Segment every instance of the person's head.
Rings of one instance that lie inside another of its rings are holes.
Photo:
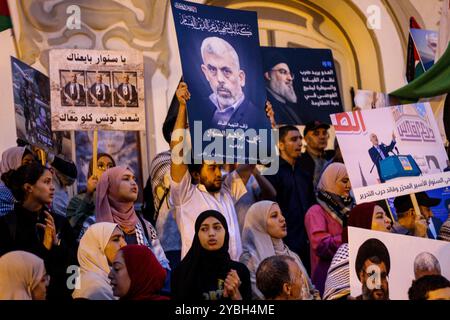
[[[105,171],[108,169],[116,166],[116,164],[112,156],[106,153],[98,153],[97,156],[97,173],[100,175]],[[93,159],[91,159],[89,163],[88,178],[92,176],[93,172]]]
[[[97,73],[96,76],[96,82],[98,83],[102,83],[103,76],[101,75],[103,74]]]
[[[128,74],[124,74],[122,78],[123,83],[128,84],[129,82],[129,76]]]
[[[30,204],[34,204],[34,207],[41,207],[45,205],[50,205],[53,199],[55,188],[53,184],[53,177],[51,171],[37,162],[34,162],[20,167],[16,170],[11,170],[5,174],[2,175],[2,181],[4,181],[6,185],[12,192],[16,200],[23,204],[23,203],[27,202]]]
[[[264,259],[259,265],[256,272],[256,283],[257,287],[267,300],[301,300],[301,295],[303,283],[303,275],[298,265],[292,257],[280,255],[278,256],[275,255]]]
[[[77,74],[73,72],[69,74],[69,76],[70,82],[75,83],[77,82]]]
[[[12,251],[0,257],[0,300],[45,300],[47,287],[50,279],[46,272],[43,260],[35,255],[31,253],[23,251]]]
[[[108,275],[111,266],[118,251],[126,244],[123,233],[117,224],[108,222],[97,222],[88,228],[80,240],[77,257],[81,270],[85,272],[92,272],[104,278]]]
[[[354,227],[378,231],[385,232],[390,232],[392,221],[389,217],[385,210],[382,206],[375,202],[365,203],[355,206],[350,212],[347,221],[347,227]],[[348,243],[348,229],[344,227],[342,235],[342,240],[344,243]]]
[[[2,154],[0,164],[0,175],[1,175],[11,170],[17,170],[21,166],[35,161],[35,157],[33,156],[32,152],[24,147],[12,147],[5,150]]]
[[[396,210],[399,222],[401,225],[410,230],[414,230],[416,219],[420,218],[415,215],[415,213],[413,204],[410,195],[403,195],[395,198],[394,202],[394,206]],[[433,214],[430,208],[438,205],[441,200],[436,198],[430,198],[425,192],[421,192],[416,194],[416,198],[420,209],[421,216],[428,222],[433,215]]]
[[[378,146],[379,144],[378,138],[377,135],[372,133],[371,135],[370,133],[370,139],[371,143],[375,146]]]
[[[208,37],[203,40],[201,47],[201,53],[203,62],[201,68],[205,76],[208,81],[213,92],[216,95],[219,106],[223,109],[231,106],[237,102],[243,95],[243,88],[245,85],[245,75],[244,71],[240,69],[240,64],[238,55],[234,48],[226,41],[217,37]]]
[[[202,164],[188,164],[189,171],[192,177],[193,182],[197,184],[203,184],[207,191],[212,193],[219,192],[222,186],[223,179],[221,171],[222,164],[218,164],[213,161],[204,160]]]
[[[388,250],[384,244],[380,240],[372,238],[366,241],[359,247],[356,258],[355,265],[355,270],[359,280],[362,285],[362,292],[363,300],[389,300],[389,294],[388,277],[390,270],[390,258]]]
[[[416,256],[414,263],[414,269],[415,279],[417,280],[422,277],[428,275],[441,275],[441,271],[440,264],[436,257],[432,254],[428,252],[423,252]]]
[[[276,202],[264,200],[254,203],[248,210],[245,219],[243,230],[243,238],[246,233],[250,231],[252,233],[256,232],[267,235],[274,239],[283,239],[287,234],[287,229],[286,220],[279,206]],[[256,236],[254,235],[250,237]]]
[[[417,280],[413,280],[412,284],[408,292],[409,300],[450,300],[450,281],[444,277],[440,275],[427,275],[422,277]]]
[[[317,121],[313,121],[306,124],[304,130],[304,138],[306,143],[306,147],[308,152],[312,152],[316,154],[322,153],[328,145],[329,135],[328,130],[330,127],[328,124]]]
[[[345,165],[341,163],[336,163],[331,164],[323,171],[318,183],[317,189],[320,190],[335,194],[342,197],[349,197],[350,195],[351,186],[347,171]]]
[[[429,208],[434,207],[439,205],[442,199],[436,198],[430,198],[426,192],[420,192],[416,194],[416,196],[419,206],[420,211],[422,216],[428,221],[434,216],[433,211]]]
[[[297,127],[289,125],[279,127],[279,147],[281,155],[284,158],[294,159],[298,158],[301,154],[302,148],[302,141],[303,137],[301,136],[300,132]]]
[[[265,72],[264,74],[268,87],[280,97],[285,100],[292,103],[297,103],[297,97],[293,85],[294,76],[291,71],[288,65],[284,62],[280,62],[273,66],[273,68]]]
[[[198,240],[200,245],[204,250],[211,251],[215,251],[219,250],[225,246],[228,247],[229,236],[228,231],[228,227],[225,219],[222,214],[216,211],[211,210],[203,212],[197,219],[195,226],[195,236]]]
[[[162,298],[157,294],[163,287],[166,276],[166,272],[149,248],[142,245],[128,245],[121,248],[116,255],[110,272],[108,276],[110,280],[114,295],[118,297],[122,300],[159,300]]]

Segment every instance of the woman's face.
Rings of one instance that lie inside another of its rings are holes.
[[[120,229],[119,227],[116,227],[113,232],[105,248],[104,252],[110,266],[111,266],[117,253],[120,249],[126,245],[125,239],[123,233]]]
[[[50,205],[53,199],[54,194],[55,190],[53,183],[53,179],[52,174],[49,170],[45,170],[41,177],[38,179],[34,185],[27,183],[24,186],[26,194],[26,199],[31,199],[38,202],[39,204],[46,205]]]
[[[198,236],[200,241],[201,246],[205,249],[209,251],[213,251],[218,250],[223,247],[225,236],[225,229],[219,220],[213,217],[209,217],[203,221],[198,232]]]
[[[24,165],[30,164],[31,163],[35,161],[35,159],[33,155],[30,153],[28,153],[24,156],[23,156],[21,164]]]
[[[343,178],[339,179],[336,183],[336,189],[337,195],[345,197],[348,197],[350,194],[351,187],[350,180],[347,174]]]
[[[390,232],[391,226],[391,219],[387,216],[386,212],[379,206],[377,204],[374,208],[374,212],[373,212],[371,229],[376,231],[389,232]]]
[[[267,232],[272,238],[279,239],[286,237],[287,233],[287,228],[286,221],[283,215],[282,214],[278,204],[273,204],[270,209],[267,221]]]
[[[110,157],[106,156],[103,156],[99,158],[97,162],[97,167],[100,174],[101,174],[108,169],[114,167],[114,164]]]
[[[122,176],[121,181],[119,186],[118,195],[120,201],[127,202],[134,202],[137,200],[138,196],[138,186],[135,180],[135,176],[134,175],[130,170],[126,170]]]
[[[122,251],[118,251],[114,260],[112,266],[111,270],[108,276],[113,292],[114,296],[121,297],[125,296],[128,292],[131,284],[131,280],[128,274],[125,262]]]
[[[40,280],[36,287],[31,291],[32,300],[46,300],[47,286],[48,288],[50,277],[48,274],[44,274],[44,275]]]

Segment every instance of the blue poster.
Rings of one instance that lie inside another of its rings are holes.
[[[188,117],[192,140],[194,159],[210,159],[241,163],[261,159],[261,150],[256,154],[248,148],[257,145],[258,149],[268,146],[271,135],[270,124],[265,112],[265,102],[266,98],[262,74],[257,19],[256,12],[233,10],[182,1],[171,1],[181,59],[184,79],[192,96],[188,103]],[[223,144],[215,143],[213,149],[211,145],[220,138]]]
[[[329,114],[344,112],[331,50],[325,49],[284,48],[262,47],[264,80],[267,92],[267,97],[273,106],[276,124],[303,125],[308,122],[317,120],[331,124]]]

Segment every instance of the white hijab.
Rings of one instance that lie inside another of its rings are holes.
[[[108,277],[110,269],[105,253],[105,249],[117,224],[108,222],[101,222],[93,224],[89,227],[81,239],[79,244],[78,253],[78,261],[80,265],[80,288],[73,291],[72,298],[83,298],[93,300],[112,300],[116,299],[113,294]]]
[[[286,255],[294,258],[303,273],[305,281],[305,292],[303,295],[303,299],[312,299],[310,292],[312,288],[312,285],[307,272],[299,256],[288,248],[281,239],[272,238],[267,231],[267,223],[271,210],[272,205],[277,203],[270,201],[260,201],[251,206],[246,215],[244,224],[242,237],[243,249],[243,256],[251,257],[254,261],[256,269],[265,258],[277,255]],[[241,262],[245,263],[241,258]]]
[[[43,260],[35,255],[31,253],[23,251],[13,251],[0,256],[0,300],[32,300],[32,292],[42,279],[46,272]]]

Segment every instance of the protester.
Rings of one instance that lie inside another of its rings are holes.
[[[95,192],[98,180],[103,172],[110,168],[115,167],[115,162],[111,155],[104,153],[98,153],[97,158],[97,169],[95,175],[93,168],[93,160],[90,161],[87,177],[87,186],[86,191],[74,196],[70,201],[67,207],[67,217],[70,223],[78,237],[78,240],[80,240],[88,226],[93,223],[95,216]],[[85,221],[89,219],[93,221]]]
[[[350,280],[349,257],[348,232],[348,227],[354,227],[384,232],[390,232],[392,222],[386,213],[386,211],[376,202],[366,203],[355,206],[350,212],[349,215],[347,225],[343,230],[342,237],[342,244],[335,254],[330,265],[326,279],[323,300],[331,300],[346,299],[350,294]]]
[[[310,260],[308,239],[304,224],[304,220],[306,212],[315,202],[314,191],[312,183],[312,173],[310,174],[302,168],[298,160],[301,154],[302,138],[298,129],[294,126],[283,126],[279,128],[279,145],[280,155],[278,172],[274,175],[266,176],[275,189],[277,194],[276,199],[286,220],[287,226],[287,236],[283,239],[287,246],[300,257],[309,273],[310,268]]]
[[[164,285],[166,274],[166,270],[162,267],[153,253],[148,247],[141,245],[127,245],[119,250],[113,262],[111,270],[108,276],[110,280],[113,293],[122,300],[168,300],[169,298],[159,294]]]
[[[317,186],[317,204],[311,207],[308,211],[305,217],[305,226],[310,241],[311,253],[311,274],[312,282],[323,296],[324,287],[327,273],[333,257],[339,247],[342,243],[342,236],[343,226],[353,205],[353,200],[350,194],[351,185],[345,165],[340,163],[333,163],[326,168],[321,177]]]
[[[441,240],[450,242],[450,199],[447,199],[445,203],[445,207],[448,213],[449,214],[447,219],[442,225],[439,231],[438,240]]]
[[[49,158],[47,160],[51,165],[53,169],[53,180],[55,188],[54,196],[52,204],[52,210],[56,213],[66,217],[67,212],[66,210],[69,203],[69,196],[67,188],[72,185],[73,185],[76,180],[77,176],[77,167],[72,161],[68,161],[48,153]]]
[[[11,170],[17,170],[21,166],[35,161],[34,156],[30,150],[23,147],[12,147],[2,152],[2,158],[0,164],[0,175],[4,174]],[[0,180],[0,216],[8,213],[13,211],[14,207],[15,199],[11,191],[5,184],[3,180]]]
[[[195,232],[192,243],[192,246],[186,256],[174,271],[172,279],[172,292],[174,299],[182,301],[217,300],[227,299],[228,300],[251,300],[251,292],[250,275],[248,269],[241,263],[232,260],[228,252],[229,240],[230,235],[225,217],[218,211],[209,210],[201,213],[197,218],[195,222]]]
[[[111,300],[115,299],[109,282],[108,275],[113,262],[116,255],[119,250],[126,245],[123,234],[118,225],[114,223],[104,222],[99,222],[89,227],[81,239],[78,250],[78,261],[80,265],[80,277],[79,288],[75,289],[72,295],[74,299],[105,300]]]
[[[313,175],[313,185],[316,186],[320,178],[322,172],[325,165],[335,154],[335,150],[326,150],[330,136],[328,131],[330,127],[329,125],[318,121],[313,121],[306,124],[303,134],[306,144],[306,151],[302,153],[299,162],[302,168]]]
[[[314,299],[314,294],[318,295],[312,284],[307,272],[300,258],[285,245],[282,239],[286,236],[287,232],[286,221],[277,203],[270,201],[263,201],[255,203],[251,206],[246,216],[242,237],[243,241],[243,253],[241,256],[240,261],[246,265],[250,272],[252,287],[253,299],[263,299],[264,295],[258,290],[256,283],[256,271],[259,265],[265,258],[273,256],[291,256],[300,269],[303,276],[303,280],[301,298],[303,300],[309,300]]]
[[[43,260],[35,255],[31,253],[23,251],[12,251],[5,254],[0,257],[0,300],[46,300],[46,293],[49,280],[49,276],[47,275]]]
[[[44,260],[48,272],[51,277],[48,293],[48,299],[59,299],[70,298],[71,293],[66,285],[67,273],[66,275],[67,266],[75,264],[76,243],[73,231],[65,217],[52,213],[48,208],[53,199],[54,189],[52,181],[52,172],[37,162],[20,167],[16,170],[12,170],[2,175],[2,179],[11,190],[17,202],[12,212],[0,218],[0,255],[12,251],[21,250],[33,253]]]
[[[450,281],[444,277],[440,275],[427,275],[422,277],[417,280],[413,280],[412,284],[408,292],[409,300],[450,300]]]
[[[222,179],[221,166],[213,161],[206,160],[199,164],[193,164],[187,165],[181,157],[186,156],[177,154],[172,156],[179,158],[172,161],[171,166],[171,187],[170,201],[175,205],[177,221],[182,239],[182,249],[181,258],[185,256],[191,245],[195,233],[194,228],[195,221],[201,212],[208,210],[217,210],[223,214],[227,222],[230,235],[230,242],[229,246],[231,258],[238,260],[242,251],[241,240],[235,207],[235,203],[247,192],[245,186],[256,165],[241,165],[233,172],[227,175],[224,181]],[[177,91],[177,95],[180,106],[174,130],[178,136],[172,136],[171,150],[179,149],[180,142],[177,138],[181,132],[181,138],[186,141],[187,112],[186,101],[191,97],[186,84],[182,82]]]
[[[441,269],[440,264],[437,258],[432,254],[428,252],[423,252],[415,257],[414,262],[414,271],[415,279],[417,280],[422,277],[428,275],[441,275]]]
[[[398,220],[393,224],[392,233],[414,236],[426,238],[427,236],[428,226],[427,219],[421,211],[420,215],[416,214],[410,195],[403,195],[395,198],[394,202],[394,206],[396,210]],[[418,193],[416,197],[421,210],[422,212],[422,207],[426,208],[435,202],[424,193]]]
[[[256,274],[256,285],[259,290],[267,300],[302,300],[304,289],[303,287],[306,283],[304,279],[304,274],[295,259],[291,256],[279,255],[275,255],[264,259],[259,265]]]

